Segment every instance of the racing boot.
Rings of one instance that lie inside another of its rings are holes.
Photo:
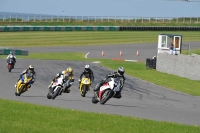
[[[121,92],[119,92],[115,94],[114,98],[120,99],[122,97]]]

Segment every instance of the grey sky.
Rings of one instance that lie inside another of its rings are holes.
[[[128,16],[149,17],[200,17],[200,2],[184,2],[176,1],[154,0],[0,0],[0,12],[10,12],[25,13],[44,14],[55,15],[78,16]]]

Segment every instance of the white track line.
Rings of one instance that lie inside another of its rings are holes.
[[[85,56],[86,59],[87,57],[89,53],[89,51]]]

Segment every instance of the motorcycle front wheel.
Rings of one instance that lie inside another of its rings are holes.
[[[101,104],[105,104],[113,95],[113,91],[111,90],[105,90],[103,93],[100,103]]]
[[[61,87],[58,87],[57,89],[53,94],[51,98],[51,99],[55,99],[59,94],[61,90]]]
[[[81,96],[84,97],[85,97],[85,96],[87,92],[87,87],[88,86],[84,85],[82,87],[82,92]]]

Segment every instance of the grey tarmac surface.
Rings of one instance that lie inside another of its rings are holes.
[[[44,60],[18,59],[16,65],[15,70],[14,68],[10,74],[6,67],[6,59],[0,59],[0,83],[1,87],[0,91],[0,97],[2,98],[16,100],[31,103],[59,107],[69,109],[73,109],[85,111],[90,112],[100,112],[110,114],[115,114],[149,119],[153,120],[173,122],[184,124],[195,125],[200,125],[200,97],[196,97],[175,91],[159,86],[150,83],[130,76],[126,75],[126,81],[125,86],[122,92],[122,99],[111,99],[104,105],[97,104],[93,104],[91,101],[93,94],[92,90],[97,82],[104,78],[111,70],[105,68],[100,66],[99,64],[89,63],[94,72],[95,76],[95,81],[90,91],[87,93],[85,98],[81,97],[78,87],[78,82],[79,76],[86,62],[60,61],[49,60]],[[67,94],[63,94],[55,99],[56,100],[47,99],[46,96],[48,92],[48,86],[50,82],[56,74],[66,68],[68,66],[73,67],[75,75],[75,82],[71,89],[71,93]],[[20,73],[30,64],[34,64],[37,75],[37,79],[30,89],[19,97],[15,96],[14,91],[15,93],[14,83],[15,85]],[[54,49],[50,48],[51,49],[46,48],[46,51],[62,51],[62,49],[58,49],[54,47]],[[35,48],[30,50],[34,53],[34,49],[39,52],[40,51]],[[105,46],[101,46],[101,48],[110,49]],[[94,51],[88,47],[89,51]],[[117,50],[118,47],[112,47]],[[140,50],[141,49],[145,46],[141,46]],[[65,48],[69,50],[68,46]],[[80,46],[79,48],[80,52],[81,50]]]

